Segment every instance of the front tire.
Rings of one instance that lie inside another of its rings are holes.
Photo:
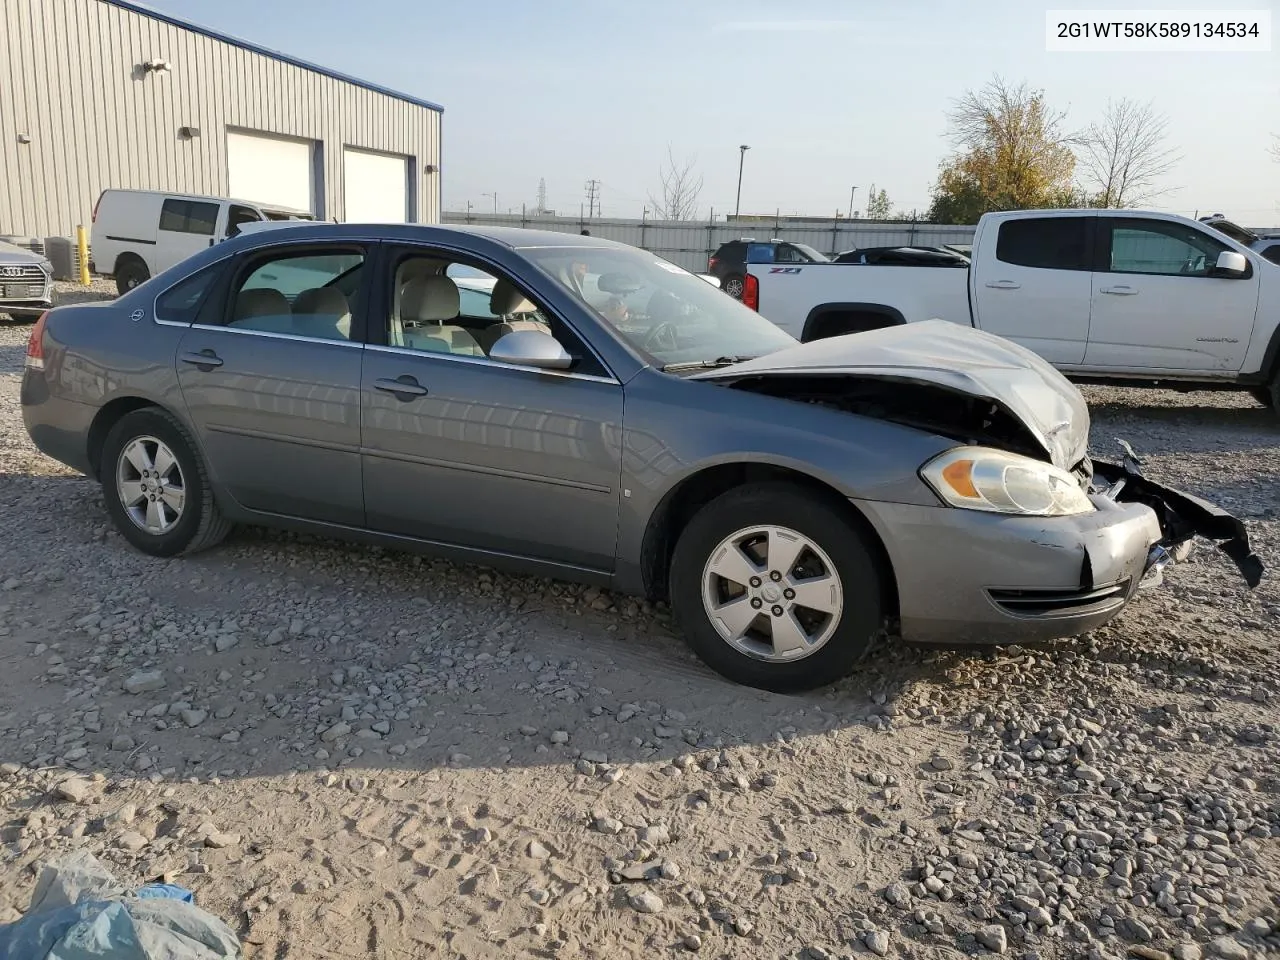
[[[840,510],[790,483],[759,483],[730,490],[702,508],[680,534],[671,564],[669,594],[674,614],[691,648],[709,667],[734,682],[776,692],[798,692],[825,686],[846,676],[873,645],[884,619],[884,570],[865,534]]]
[[[127,414],[112,427],[105,440],[98,471],[108,511],[119,533],[138,550],[156,557],[169,557],[213,547],[224,538],[231,528],[214,501],[207,471],[187,430],[174,416],[158,408],[146,408]]]

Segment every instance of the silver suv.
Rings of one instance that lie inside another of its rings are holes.
[[[32,251],[0,240],[0,314],[7,314],[14,319],[33,319],[52,306],[52,266],[47,258]]]

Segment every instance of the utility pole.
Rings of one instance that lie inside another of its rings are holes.
[[[482,195],[493,199],[493,211],[496,216],[498,212],[498,197],[496,191],[492,193],[483,193]]]
[[[751,148],[747,145],[740,145],[740,163],[737,193],[737,199],[735,207],[735,218],[740,214],[740,205],[744,163],[746,151]]]
[[[586,182],[587,200],[586,206],[588,219],[598,215],[599,213],[599,193],[600,181],[596,179],[591,179]]]
[[[853,219],[853,212],[854,196],[858,187],[854,185],[851,189],[849,207],[849,219]]]

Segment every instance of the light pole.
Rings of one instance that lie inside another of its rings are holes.
[[[495,215],[498,213],[498,199],[496,191],[492,193],[483,193],[482,196],[493,198],[493,211]]]
[[[857,186],[852,186],[851,190],[849,206],[849,219],[852,219],[853,213],[854,196],[857,190]]]
[[[740,214],[740,206],[743,169],[746,151],[751,148],[747,145],[740,145],[740,163],[737,194],[737,199],[735,207],[735,218]]]

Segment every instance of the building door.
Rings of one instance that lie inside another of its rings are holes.
[[[343,150],[344,180],[344,221],[351,223],[402,223],[411,221],[408,158],[402,155],[379,153],[347,147]]]

